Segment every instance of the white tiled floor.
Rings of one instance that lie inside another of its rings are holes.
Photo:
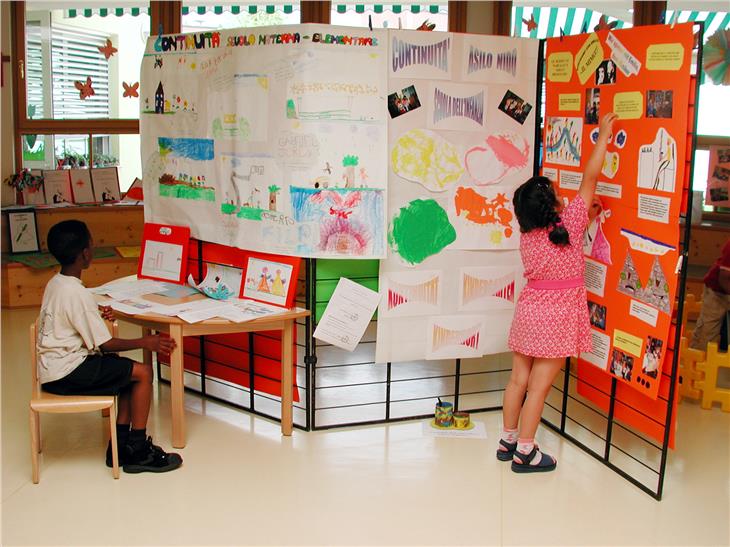
[[[542,476],[517,476],[492,456],[501,415],[492,412],[474,417],[486,424],[489,440],[423,437],[420,422],[308,433],[296,431],[291,438],[281,438],[278,424],[187,394],[188,446],[181,452],[186,462],[179,471],[161,475],[125,475],[115,482],[104,464],[104,422],[98,414],[43,417],[43,451],[40,485],[31,484],[27,406],[29,389],[27,327],[36,311],[2,311],[2,545],[526,545],[730,545],[730,414],[685,403],[680,406],[678,448],[670,457],[663,502],[657,502],[578,449],[545,430],[540,433],[544,448],[559,457],[558,471]],[[169,449],[169,390],[164,384],[157,391],[149,429],[158,443]]]

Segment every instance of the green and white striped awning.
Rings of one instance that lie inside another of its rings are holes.
[[[391,11],[396,14],[401,13],[405,10],[415,14],[423,12],[435,14],[447,9],[447,4],[412,4],[410,3],[405,5],[397,4],[336,4],[336,11],[339,13],[345,13],[349,10],[358,13],[364,13],[367,8],[372,8],[373,12],[379,14],[385,11]]]
[[[604,14],[590,9],[582,8],[570,8],[530,7],[518,6],[512,8],[512,35],[517,37],[544,38],[558,37],[562,28],[565,35],[573,35],[592,30],[597,25]],[[632,27],[632,23],[608,16],[608,22],[616,21],[616,29]],[[523,21],[533,18],[538,27],[529,31]]]
[[[665,20],[668,23],[675,22],[679,23],[688,22],[704,22],[704,39],[710,36],[719,29],[730,29],[730,12],[717,12],[695,11],[684,10],[680,11],[667,10]]]
[[[66,12],[66,18],[85,17],[99,16],[103,17],[112,16],[116,16],[120,17],[126,15],[138,16],[141,15],[149,15],[149,7],[121,7],[119,8],[89,8],[67,9]]]

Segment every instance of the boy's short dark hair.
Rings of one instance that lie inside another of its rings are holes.
[[[91,235],[87,226],[84,222],[77,220],[67,220],[58,223],[51,227],[49,231],[47,240],[48,246],[50,252],[62,266],[73,264],[82,251],[90,246],[91,240]]]

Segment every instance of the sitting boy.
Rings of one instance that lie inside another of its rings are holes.
[[[45,289],[40,313],[37,346],[39,361],[39,378],[45,391],[62,395],[118,395],[117,428],[119,462],[125,472],[130,473],[171,471],[181,466],[183,460],[178,454],[166,453],[146,436],[146,426],[151,403],[153,374],[152,367],[118,355],[112,352],[139,349],[169,352],[174,348],[174,340],[154,335],[133,339],[112,338],[104,321],[113,319],[111,308],[101,308],[103,318],[92,293],[85,288],[81,280],[81,271],[89,267],[92,260],[92,237],[86,225],[81,221],[69,220],[53,225],[48,234],[48,249],[61,265],[61,271],[50,280]],[[111,443],[106,455],[106,465],[112,467]]]

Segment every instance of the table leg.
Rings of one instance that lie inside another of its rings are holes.
[[[152,352],[143,348],[143,363],[147,365],[152,365]],[[142,335],[143,337],[151,335],[152,332],[150,328],[142,327]]]
[[[293,320],[286,320],[282,335],[282,356],[281,363],[282,369],[281,376],[282,380],[281,419],[281,429],[283,435],[288,436],[292,435],[293,419],[293,386],[292,371],[293,367],[292,362],[293,330]]]
[[[170,367],[172,422],[172,446],[175,448],[184,448],[186,443],[186,436],[184,406],[184,368],[183,364],[184,360],[183,341],[182,325],[171,324],[169,333],[171,338],[175,341],[176,346],[170,355]]]

